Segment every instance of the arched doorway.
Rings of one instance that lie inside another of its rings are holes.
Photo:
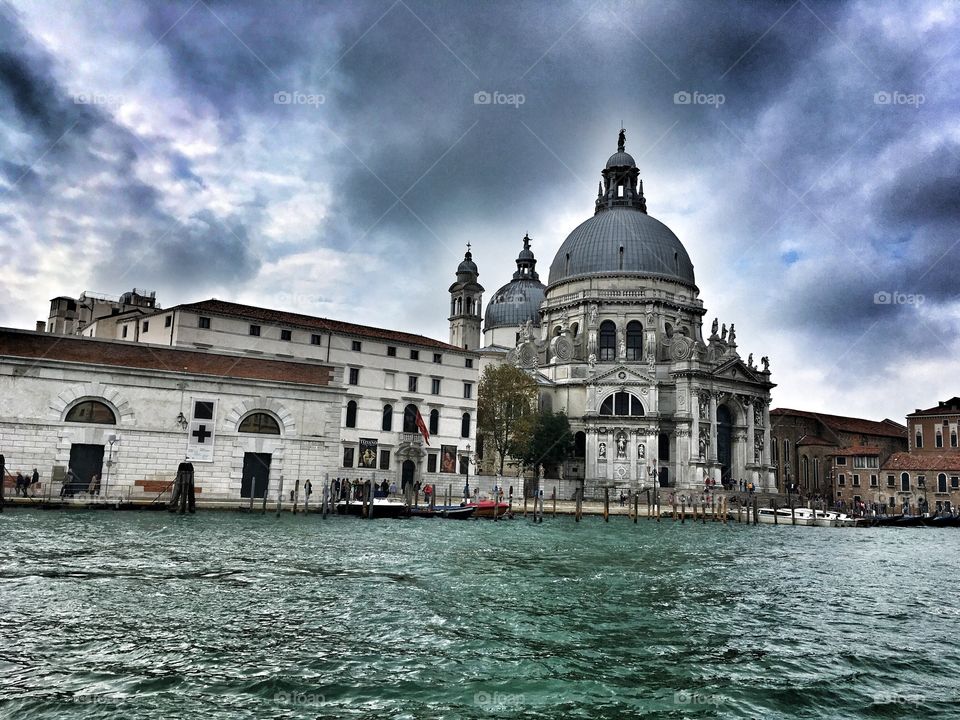
[[[401,474],[401,489],[404,491],[408,484],[413,484],[415,481],[416,465],[413,461],[408,459],[402,463]]]
[[[717,460],[721,467],[721,477],[723,481],[732,480],[732,452],[733,420],[732,415],[728,407],[724,405],[717,408]]]

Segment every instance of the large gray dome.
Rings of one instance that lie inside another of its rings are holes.
[[[524,325],[529,319],[535,327],[540,325],[539,308],[545,297],[545,286],[537,280],[529,279],[512,280],[499,289],[489,300],[486,308],[484,320],[484,329],[487,330],[499,327]]]
[[[682,243],[666,225],[633,207],[611,207],[598,213],[575,228],[560,247],[550,268],[549,286],[580,276],[630,274],[662,277],[695,286],[693,265]]]

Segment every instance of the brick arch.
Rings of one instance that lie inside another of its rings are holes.
[[[235,430],[244,416],[256,411],[266,412],[274,416],[281,423],[283,430],[282,436],[295,436],[297,431],[296,423],[291,412],[281,403],[273,399],[261,397],[259,398],[246,400],[233,407],[228,413],[225,419],[227,426]]]
[[[79,402],[85,400],[96,400],[104,403],[113,410],[118,420],[118,426],[130,426],[136,424],[136,416],[133,407],[124,395],[117,389],[98,382],[91,382],[70,387],[58,394],[48,406],[52,418],[59,422],[63,421],[67,411]]]

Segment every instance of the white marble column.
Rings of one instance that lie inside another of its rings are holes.
[[[747,416],[747,434],[746,438],[747,448],[747,464],[751,465],[757,462],[755,455],[755,427],[754,408],[753,403],[749,401],[744,404]]]
[[[717,433],[718,427],[717,418],[718,396],[717,392],[710,392],[710,447],[708,451],[709,460],[712,462],[717,462]]]

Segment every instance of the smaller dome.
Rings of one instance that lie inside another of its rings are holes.
[[[457,273],[462,273],[466,272],[468,273],[479,274],[477,264],[471,260],[470,253],[468,253],[466,258],[460,263],[457,269]]]
[[[545,296],[545,287],[540,281],[529,279],[513,280],[498,290],[488,302],[485,313],[484,330],[507,326],[514,327],[525,324],[529,320],[535,326],[539,327],[540,323],[539,310]]]
[[[610,156],[606,164],[606,168],[623,167],[623,166],[632,167],[637,167],[634,158],[628,153],[624,151],[619,151]]]

